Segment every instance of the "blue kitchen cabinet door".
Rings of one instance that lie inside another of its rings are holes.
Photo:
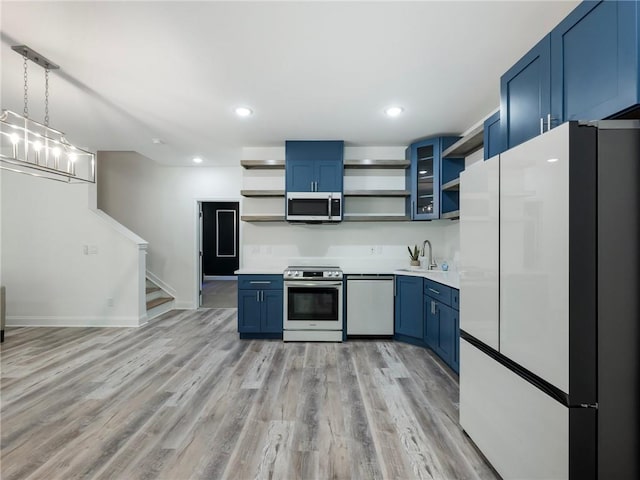
[[[425,334],[424,339],[426,345],[436,352],[440,356],[442,355],[439,347],[440,327],[440,309],[438,308],[439,302],[438,302],[432,298],[425,295],[424,298],[424,310],[425,326],[424,330]]]
[[[570,120],[600,120],[637,106],[640,102],[639,45],[638,29],[640,24],[640,6],[638,1],[584,1],[551,31],[551,64],[552,110],[553,116],[562,122]]]
[[[261,305],[261,332],[266,333],[282,333],[283,329],[283,290],[262,290]]]
[[[395,333],[422,341],[423,337],[423,281],[422,277],[403,276],[396,276],[395,321]]]
[[[450,366],[451,366],[453,360],[455,345],[454,347],[455,327],[453,309],[445,305],[439,303],[438,306],[440,326],[439,325],[438,347],[437,351],[442,359]]]
[[[343,168],[344,163],[341,159],[339,160],[320,160],[315,162],[315,175],[317,183],[317,191],[322,192],[343,192],[343,181],[344,173]]]
[[[290,192],[310,192],[314,190],[315,174],[315,164],[311,161],[303,159],[286,160],[286,189]]]
[[[485,120],[483,130],[484,161],[497,155],[504,151],[500,127],[500,111],[498,111]]]
[[[507,150],[540,134],[547,129],[547,119],[551,112],[550,43],[550,35],[547,35],[500,78],[500,128],[504,151]]]
[[[262,305],[260,301],[260,290],[238,290],[238,331],[241,333],[261,333]]]
[[[407,173],[409,177],[408,182],[411,191],[410,202],[410,219],[415,220],[429,220],[438,219],[440,215],[440,162],[441,146],[440,137],[434,138],[411,144],[407,150],[407,156],[410,161],[410,167]]]

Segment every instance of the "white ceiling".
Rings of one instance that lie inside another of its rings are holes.
[[[438,134],[463,132],[499,106],[499,77],[580,2],[576,1],[420,2],[243,2],[0,2],[2,77],[1,106],[22,113],[23,105],[22,57],[9,48],[24,43],[62,67],[50,75],[50,126],[66,132],[70,141],[93,150],[132,150],[165,164],[190,165],[194,155],[203,156],[205,165],[238,164],[242,147],[281,146],[286,139],[341,139],[351,146],[406,145],[419,138]],[[44,114],[44,70],[29,62],[29,108],[31,118],[42,121]],[[393,103],[405,107],[404,115],[395,119],[386,118],[382,110]],[[251,118],[238,118],[232,110],[239,105],[249,105],[255,112]],[[165,145],[153,145],[152,138],[161,138]]]

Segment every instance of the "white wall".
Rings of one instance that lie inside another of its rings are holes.
[[[197,308],[197,200],[239,200],[241,213],[283,213],[284,199],[241,198],[240,189],[284,188],[284,171],[262,171],[246,170],[241,167],[167,167],[134,152],[99,152],[98,157],[98,207],[148,241],[147,271],[175,297],[177,308]],[[459,247],[456,222],[444,220],[429,222],[344,222],[338,225],[292,225],[282,222],[240,223],[241,262],[241,268],[273,268],[277,270],[294,263],[335,262],[344,268],[363,264],[386,271],[408,265],[407,245],[421,244],[426,239],[431,239],[438,264],[444,257],[451,263]],[[267,149],[245,149],[242,156],[247,159],[284,158],[284,148]],[[367,158],[403,158],[403,148],[371,147],[365,151]],[[404,183],[404,172],[388,171],[392,188],[401,188],[394,184],[401,178]],[[394,209],[398,199],[388,199]],[[377,181],[375,177],[368,176],[365,181]]]
[[[33,326],[137,326],[146,321],[146,306],[144,302],[144,266],[146,242],[125,229],[102,213],[89,208],[95,195],[95,185],[81,184],[67,184],[5,171],[0,174],[2,226],[1,235],[1,279],[7,290],[7,324]]]
[[[197,238],[197,200],[240,200],[241,167],[171,167],[162,165],[134,152],[99,152],[97,172],[98,178],[98,207],[148,241],[147,271],[153,279],[176,298],[176,308],[196,308],[197,266],[196,260]]]

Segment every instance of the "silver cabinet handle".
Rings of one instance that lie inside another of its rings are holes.
[[[436,304],[432,299],[431,304],[431,313],[435,315],[436,313]]]
[[[261,300],[259,301],[264,302],[264,291],[260,291],[261,296],[260,294]]]
[[[542,117],[540,117],[540,134],[544,133],[544,118]]]
[[[440,292],[436,290],[429,287],[428,286],[428,290],[438,295],[440,294]]]
[[[250,281],[250,284],[271,284],[271,281]]]
[[[547,131],[550,131],[552,126],[551,123],[552,118],[550,113],[548,113],[547,118]]]
[[[260,292],[258,289],[256,292],[256,301],[259,302],[260,300]]]

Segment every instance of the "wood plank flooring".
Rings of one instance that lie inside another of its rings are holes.
[[[236,309],[230,308],[170,312],[139,329],[59,328],[9,328],[1,348],[1,478],[5,480],[26,479],[349,479],[493,479],[497,477],[458,426],[457,379],[430,352],[418,347],[390,341],[353,341],[337,344],[239,340],[236,331]]]

